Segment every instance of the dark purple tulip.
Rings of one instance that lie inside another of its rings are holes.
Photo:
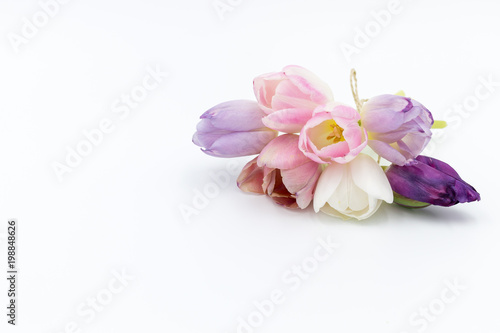
[[[193,136],[193,143],[202,148],[201,150],[209,155],[217,157],[232,157],[245,156],[259,154],[264,147],[273,139],[277,136],[278,132],[268,128],[262,123],[262,118],[267,115],[260,108],[256,102],[245,100],[236,100],[219,104],[205,112],[201,117],[201,121],[197,124],[197,131]]]
[[[476,201],[480,201],[480,195],[472,186],[465,182],[451,166],[439,160],[425,156],[419,155],[415,160],[404,166],[391,165],[387,171],[386,174],[394,192],[410,199],[439,206],[451,206],[460,203]]]

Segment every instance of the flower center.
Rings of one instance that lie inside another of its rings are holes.
[[[344,130],[333,121],[336,124],[330,124],[330,126],[332,130],[330,134],[330,135],[327,136],[327,140],[331,140],[334,142],[332,143],[337,143],[341,141],[344,141],[345,139],[343,136],[343,132]]]
[[[344,129],[337,124],[334,120],[326,120],[320,124],[310,130],[310,139],[318,149],[322,149],[322,148],[345,140],[343,133]]]

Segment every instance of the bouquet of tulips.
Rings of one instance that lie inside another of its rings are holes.
[[[192,141],[208,155],[219,157],[231,157],[259,155],[245,165],[237,180],[238,187],[243,191],[270,196],[276,203],[286,207],[305,209],[313,202],[314,210],[345,219],[351,218],[366,219],[376,212],[382,202],[395,203],[408,207],[423,207],[431,205],[447,206],[480,200],[480,195],[472,186],[465,182],[451,166],[437,159],[420,155],[432,137],[431,127],[445,127],[445,122],[435,122],[429,110],[417,101],[400,94],[387,94],[373,97],[367,100],[359,100],[355,72],[351,71],[351,82],[356,108],[335,101],[329,87],[313,73],[299,66],[287,66],[282,71],[258,76],[253,83],[256,101],[236,100],[220,104],[203,113]],[[381,159],[391,164],[381,166]]]

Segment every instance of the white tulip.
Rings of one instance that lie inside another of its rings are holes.
[[[346,164],[331,163],[322,173],[317,184],[314,196],[314,209],[317,213],[320,210],[327,214],[345,219],[354,218],[360,220],[368,218],[377,211],[383,200],[389,203],[393,203],[393,192],[389,182],[384,172],[374,159],[364,154],[359,154],[355,159]]]

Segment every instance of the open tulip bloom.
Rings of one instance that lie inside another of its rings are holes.
[[[287,66],[282,71],[261,75],[254,79],[254,91],[257,101],[237,100],[222,103],[203,113],[192,140],[206,154],[217,157],[232,157],[258,155],[245,165],[237,180],[237,185],[242,191],[269,196],[278,204],[288,208],[304,209],[312,205],[315,211],[344,219],[354,218],[360,220],[371,217],[384,202],[411,208],[422,208],[430,205],[447,206],[480,200],[480,195],[472,186],[465,182],[451,166],[437,159],[420,155],[432,138],[431,128],[443,128],[447,124],[443,121],[434,121],[431,112],[418,101],[398,94],[386,94],[373,97],[367,100],[358,100],[355,71],[351,71],[351,86],[356,104],[355,108],[335,101],[329,86],[307,69],[297,66]],[[390,162],[390,166],[380,166],[381,159]]]

